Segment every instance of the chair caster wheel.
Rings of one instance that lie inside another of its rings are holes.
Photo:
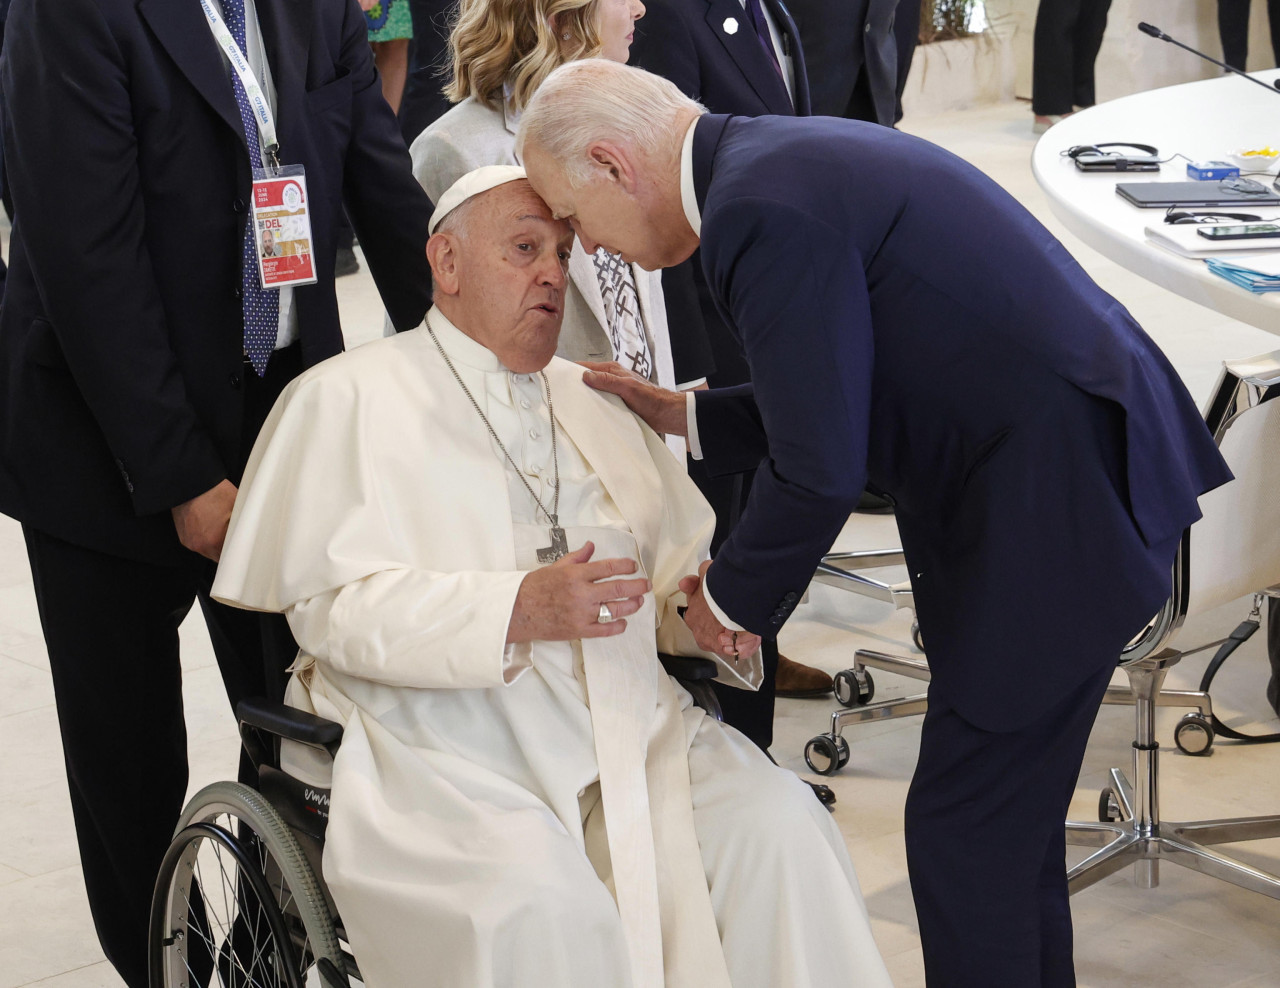
[[[833,678],[835,697],[840,704],[847,708],[864,705],[870,702],[874,695],[874,682],[869,672],[862,670],[847,669],[837,672]]]
[[[1174,737],[1176,746],[1185,754],[1196,756],[1208,753],[1215,739],[1215,732],[1209,719],[1197,712],[1185,714],[1175,728]]]
[[[1108,786],[1101,789],[1098,807],[1098,818],[1101,823],[1117,823],[1122,820],[1122,816],[1119,803],[1112,788]]]
[[[811,770],[821,775],[831,775],[847,764],[850,754],[848,743],[842,736],[831,734],[823,734],[810,739],[804,750],[804,758]]]
[[[921,652],[925,652],[923,641],[918,622],[913,622],[911,628],[911,637],[915,648]]]

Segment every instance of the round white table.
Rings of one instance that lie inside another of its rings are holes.
[[[1230,151],[1243,147],[1280,147],[1280,90],[1271,95],[1257,85],[1232,75],[1220,78],[1164,88],[1111,101],[1072,115],[1048,130],[1034,147],[1032,169],[1057,218],[1081,240],[1127,269],[1182,296],[1238,320],[1280,336],[1280,292],[1257,296],[1212,273],[1203,261],[1182,257],[1145,239],[1144,228],[1162,222],[1164,209],[1135,207],[1115,193],[1116,182],[1187,181],[1186,160],[1174,157],[1155,172],[1081,172],[1062,152],[1072,146],[1131,140],[1157,147],[1162,159],[1179,152],[1192,160],[1230,160]],[[1218,207],[1226,211],[1251,213],[1267,218],[1280,217],[1280,207],[1238,205]],[[1280,69],[1255,75],[1267,83],[1280,76]],[[1270,187],[1271,177],[1251,174],[1252,179]]]

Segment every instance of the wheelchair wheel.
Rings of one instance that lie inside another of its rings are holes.
[[[804,758],[811,770],[822,775],[832,775],[848,762],[850,755],[848,743],[841,735],[823,734],[810,739],[804,750]]]
[[[916,649],[923,653],[925,651],[923,641],[918,622],[913,622],[911,628],[911,638]]]
[[[183,812],[175,838],[163,859],[152,904],[149,968],[151,988],[192,988],[223,985],[302,988],[314,968],[326,986],[345,985],[343,956],[324,894],[292,832],[260,793],[236,783],[218,782],[198,792]]]
[[[853,669],[846,669],[836,673],[833,679],[835,697],[840,704],[847,708],[864,705],[870,702],[874,695],[874,682],[869,672],[863,670],[860,674]]]

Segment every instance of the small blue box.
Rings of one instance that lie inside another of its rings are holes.
[[[1188,177],[1199,181],[1216,180],[1238,177],[1240,173],[1240,168],[1227,162],[1217,161],[1201,161],[1199,162],[1189,162],[1187,166]]]

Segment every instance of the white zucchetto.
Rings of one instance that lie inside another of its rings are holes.
[[[526,172],[522,167],[507,165],[492,165],[478,168],[464,175],[446,190],[438,202],[429,222],[429,234],[434,234],[447,215],[468,199],[504,184],[526,178]]]

